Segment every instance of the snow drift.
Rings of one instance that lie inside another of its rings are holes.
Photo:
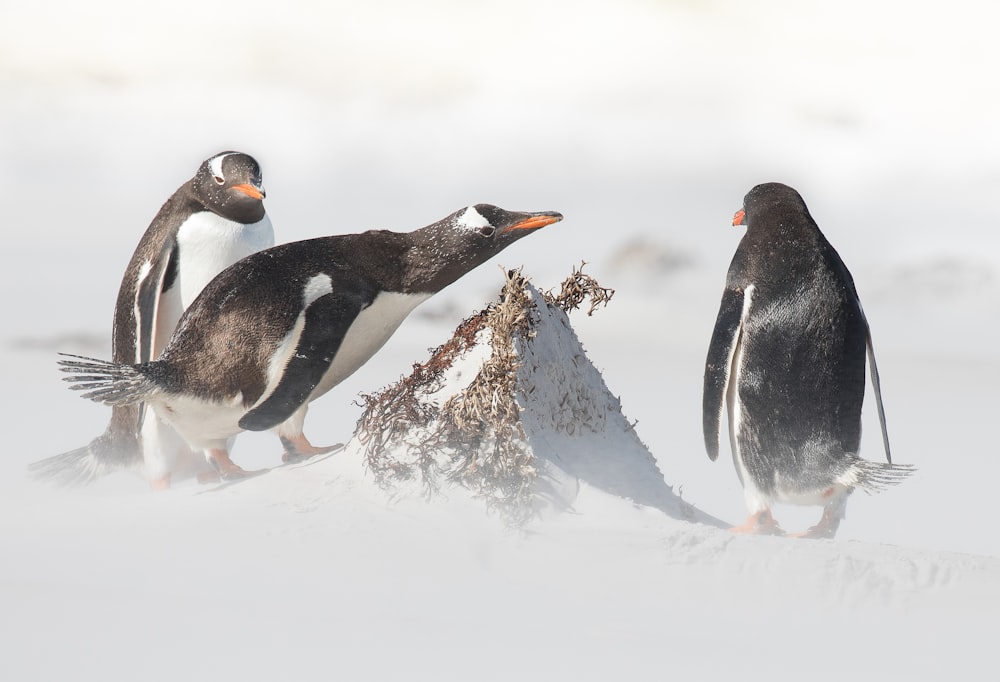
[[[751,677],[837,679],[863,671],[909,679],[935,679],[964,670],[981,674],[992,634],[1000,560],[860,542],[738,536],[688,519],[712,521],[674,494],[570,327],[565,310],[611,295],[579,272],[555,295],[540,292],[517,273],[510,273],[499,301],[469,319],[409,377],[370,397],[356,435],[341,452],[219,487],[184,485],[154,496],[139,479],[107,477],[92,488],[69,491],[11,484],[0,502],[0,534],[11,559],[0,572],[4,605],[0,633],[12,645],[0,664],[2,679],[245,679],[429,679],[506,679],[529,671],[533,678],[602,680],[666,670],[698,679],[723,679],[751,670]],[[20,364],[1,358],[9,375],[41,373],[52,357],[45,353]],[[429,504],[418,495],[400,494],[390,501],[376,481],[401,493],[408,487],[440,491]],[[262,453],[273,461],[273,444],[261,438]],[[512,534],[500,520],[526,521]],[[66,419],[78,405],[74,399],[59,413]],[[479,496],[501,514],[486,514]]]
[[[363,396],[366,408],[354,437],[378,482],[389,487],[408,481],[418,481],[428,493],[440,490],[443,481],[464,486],[512,520],[522,522],[538,514],[570,509],[583,484],[642,505],[657,508],[673,518],[719,523],[683,501],[666,482],[653,457],[636,432],[572,329],[567,313],[589,300],[588,315],[611,300],[613,293],[579,269],[564,281],[558,294],[540,292],[517,270],[509,270],[498,301],[464,320],[449,339],[407,377],[375,394]]]

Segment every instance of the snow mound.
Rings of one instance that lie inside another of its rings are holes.
[[[376,394],[362,396],[365,409],[351,445],[358,446],[377,482],[391,490],[415,481],[428,495],[441,491],[444,485],[461,485],[518,524],[537,516],[570,509],[585,486],[662,511],[673,518],[719,524],[681,499],[665,481],[654,458],[639,437],[573,331],[567,313],[589,301],[588,316],[611,300],[612,292],[578,269],[566,279],[558,294],[538,291],[519,270],[509,271],[498,301],[464,320],[448,341],[433,351],[426,362],[414,365],[413,373]]]

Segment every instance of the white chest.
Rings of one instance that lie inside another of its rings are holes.
[[[234,222],[210,212],[201,212],[187,219],[178,229],[177,240],[179,251],[178,278],[174,288],[179,296],[181,309],[186,309],[209,282],[224,269],[246,256],[274,245],[274,234],[270,219],[265,215],[261,221],[247,225]]]

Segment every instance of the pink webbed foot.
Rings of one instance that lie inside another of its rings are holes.
[[[787,535],[791,537],[805,539],[832,539],[836,534],[842,519],[842,512],[838,509],[832,509],[828,506],[824,511],[820,521],[814,526],[805,531]]]
[[[245,470],[234,463],[230,458],[227,451],[223,449],[211,449],[208,454],[209,461],[223,480],[235,480],[258,475],[264,472],[259,470]]]
[[[219,483],[222,479],[220,473],[215,470],[209,471],[199,472],[196,478],[198,483],[203,485]]]
[[[330,453],[343,447],[343,444],[336,444],[332,446],[320,447],[313,446],[308,440],[303,433],[300,433],[292,437],[278,436],[285,450],[282,455],[282,461],[288,463],[301,461],[318,455]]]
[[[169,473],[164,475],[150,480],[150,484],[151,490],[157,492],[169,490],[171,486],[171,477]]]
[[[784,533],[774,518],[769,509],[765,509],[750,516],[744,524],[729,528],[730,532],[745,534],[774,535],[780,536],[785,534]]]

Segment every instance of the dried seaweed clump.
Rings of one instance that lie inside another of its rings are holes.
[[[534,455],[528,447],[517,404],[519,359],[516,348],[518,343],[529,343],[534,334],[532,313],[534,305],[527,291],[527,279],[517,270],[508,271],[499,301],[463,321],[450,340],[433,351],[427,363],[414,365],[413,373],[375,395],[362,395],[365,409],[355,434],[364,448],[368,467],[382,486],[392,488],[401,481],[419,481],[427,495],[439,492],[443,481],[459,483],[487,501],[489,507],[500,510],[512,523],[524,522],[531,514],[532,482],[538,477]],[[577,308],[587,295],[591,297],[591,311],[601,302],[606,303],[614,292],[600,287],[593,279],[575,270],[558,296],[547,295],[545,300],[566,310]],[[491,351],[470,382],[463,378],[461,391],[453,381],[459,363],[477,346]]]
[[[410,480],[419,474],[424,483],[432,490],[437,490],[436,459],[438,439],[435,434],[426,432],[426,428],[439,417],[440,408],[429,398],[443,387],[446,373],[452,367],[454,362],[476,344],[476,336],[484,327],[489,308],[466,318],[457,328],[452,338],[432,351],[429,360],[423,364],[415,363],[411,374],[376,394],[361,394],[364,410],[356,427],[356,436],[365,449],[367,465],[379,482],[385,484],[395,480]],[[399,457],[395,451],[405,451],[407,457]]]
[[[572,274],[562,284],[559,295],[555,295],[550,291],[542,294],[547,303],[558,307],[567,312],[578,309],[581,303],[588,298],[590,299],[590,306],[587,312],[587,316],[592,316],[593,312],[601,305],[607,306],[615,293],[614,289],[602,287],[593,277],[583,273],[583,267],[587,264],[583,262],[579,268],[575,268]]]
[[[491,506],[500,505],[504,511],[515,516],[529,508],[531,483],[536,476],[533,456],[526,444],[526,438],[520,423],[520,409],[516,402],[518,359],[514,345],[515,336],[526,340],[532,336],[530,315],[533,305],[525,290],[527,282],[519,270],[507,271],[499,302],[486,308],[485,326],[489,330],[490,356],[467,387],[444,403],[437,431],[453,453],[450,477],[485,498]]]

